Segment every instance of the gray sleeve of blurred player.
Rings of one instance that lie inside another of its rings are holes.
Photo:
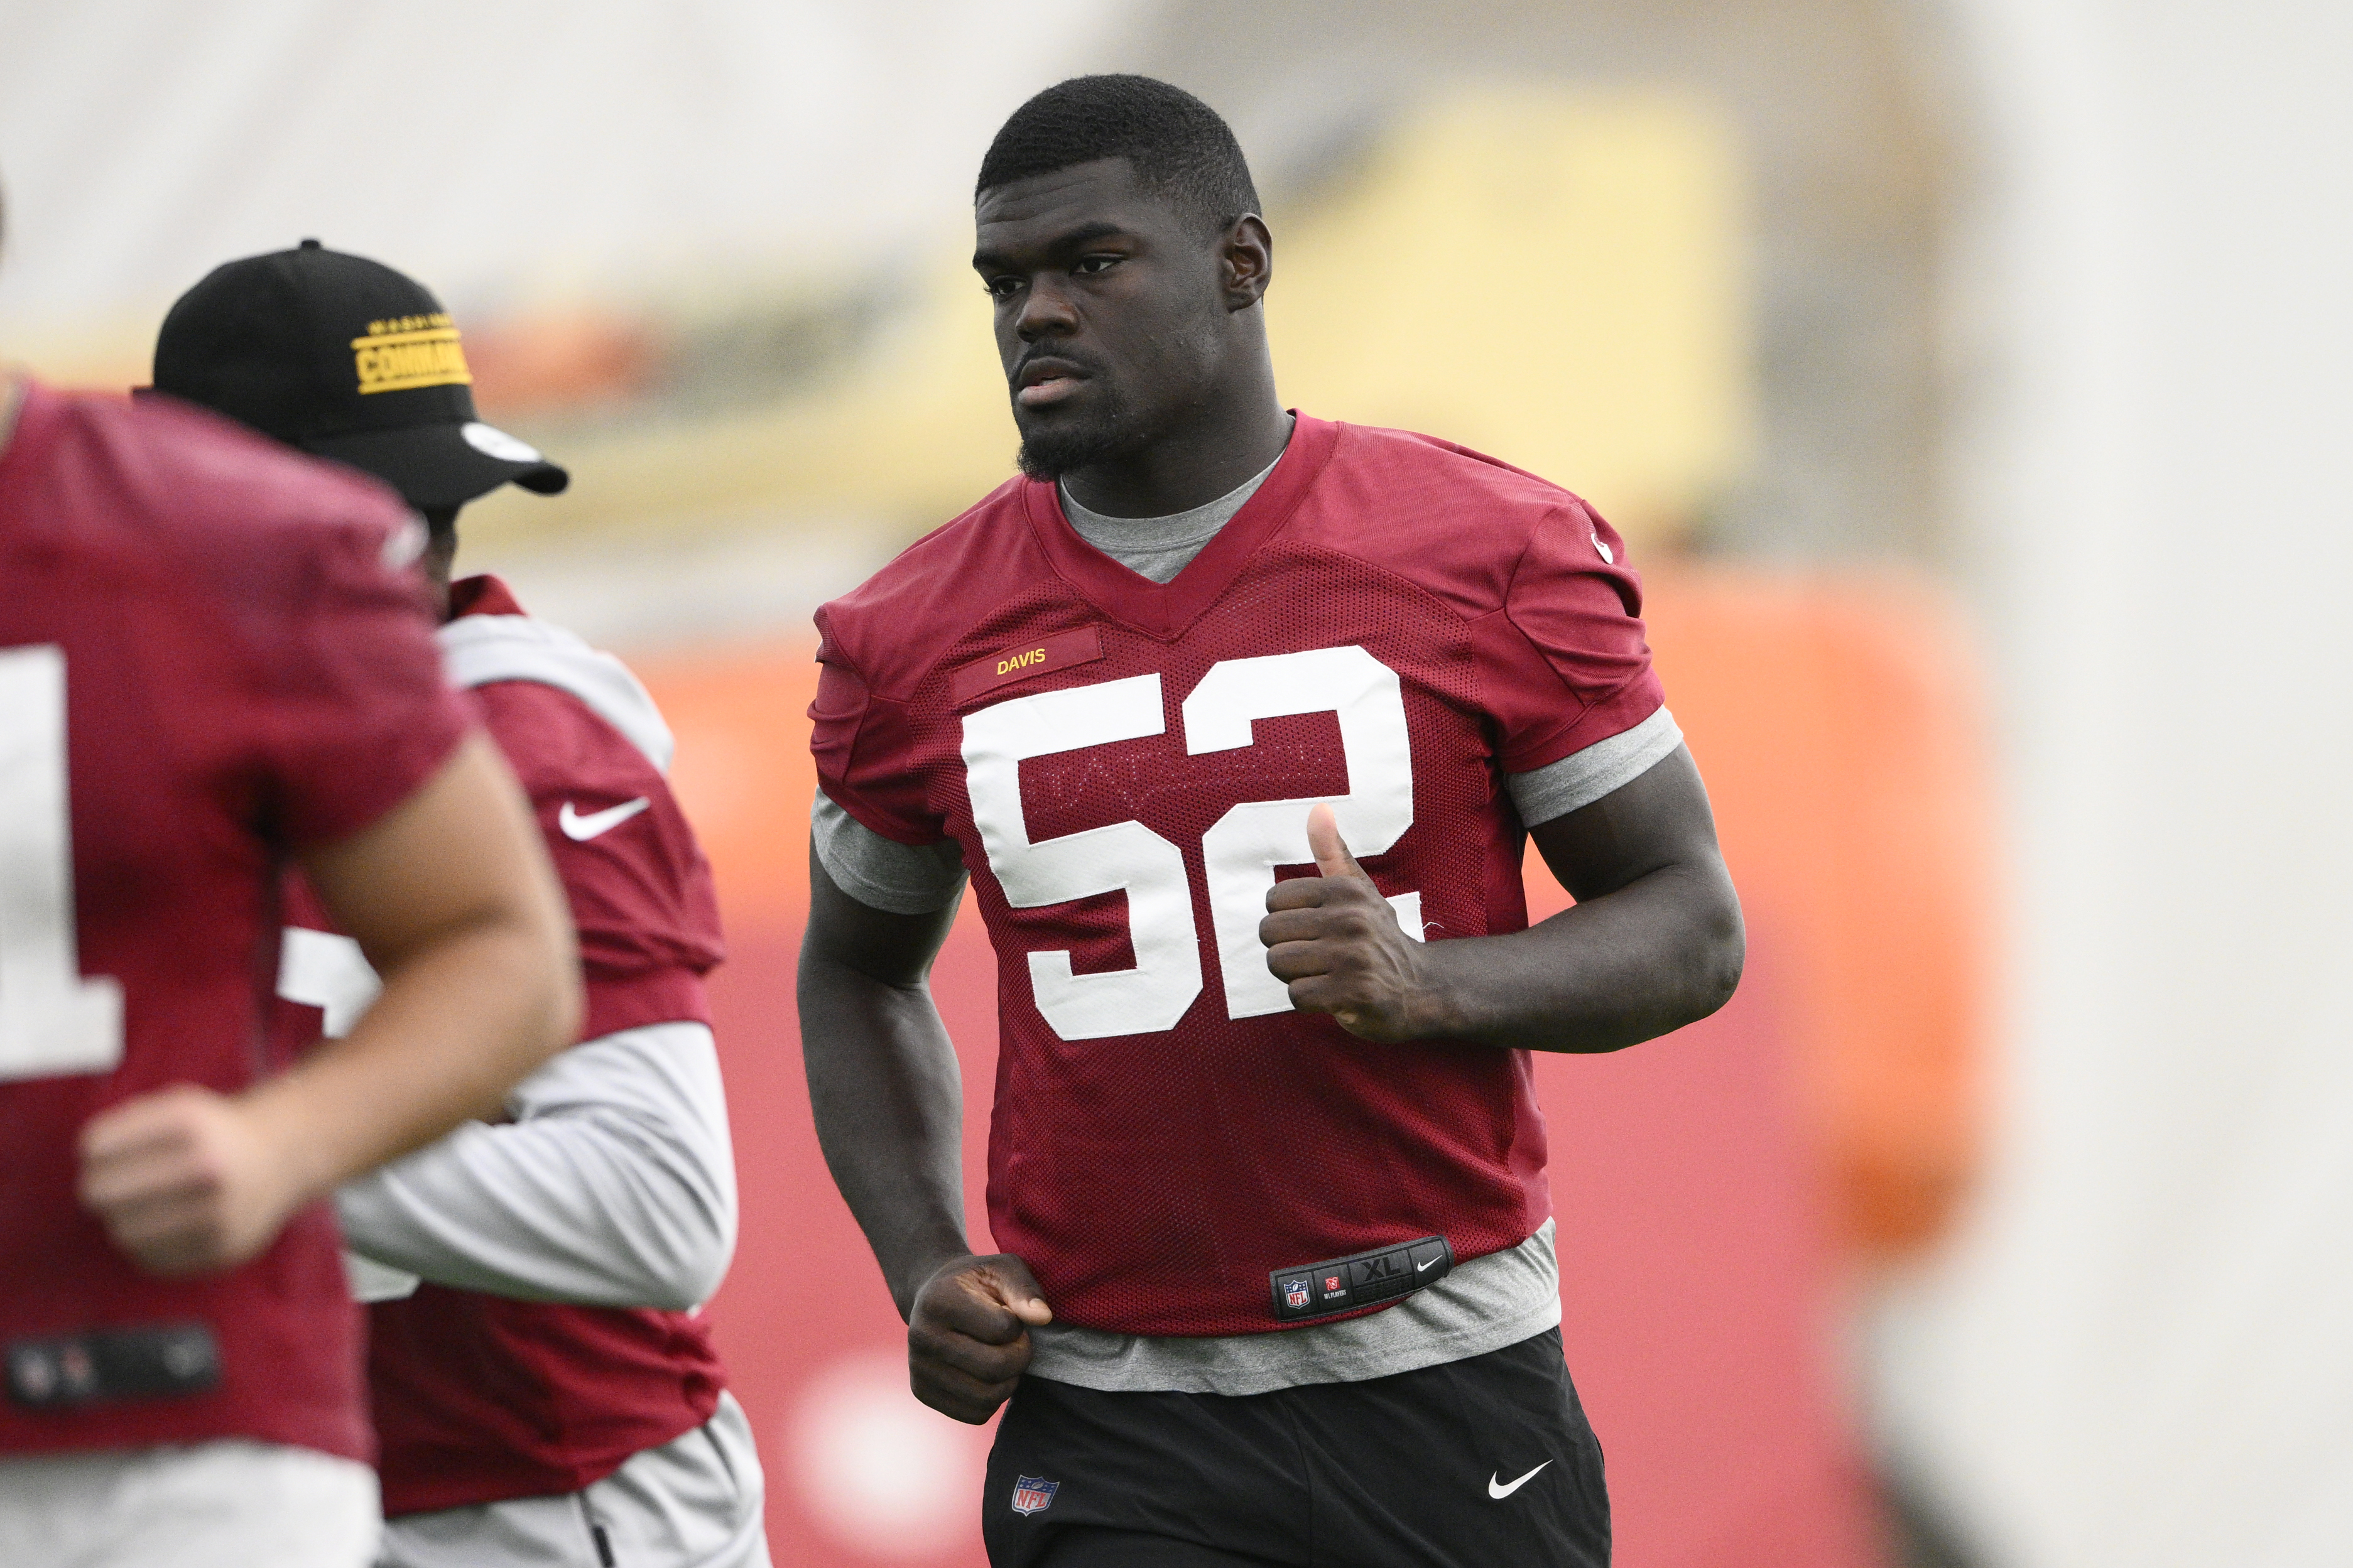
[[[873,832],[819,791],[812,805],[812,842],[818,859],[841,889],[870,907],[902,914],[925,913],[946,907],[959,896],[966,877],[959,848],[953,841],[932,847],[909,847]],[[1546,766],[1506,777],[1506,786],[1525,825],[1537,826],[1590,804],[1641,775],[1676,750],[1683,739],[1670,712],[1663,707],[1633,727]]]
[[[349,1249],[366,1258],[439,1284],[521,1299],[684,1310],[708,1299],[724,1275],[736,1238],[737,1207],[732,1149],[717,1055],[710,1030],[700,1023],[670,1022],[615,1032],[566,1049],[510,1094],[507,1124],[468,1123],[434,1143],[342,1188],[335,1202]]]

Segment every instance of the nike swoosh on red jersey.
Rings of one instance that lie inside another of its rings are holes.
[[[560,807],[557,824],[567,837],[579,842],[590,840],[649,808],[650,797],[638,797],[622,805],[582,816],[568,800]]]

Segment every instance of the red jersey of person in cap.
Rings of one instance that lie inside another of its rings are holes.
[[[346,1189],[339,1204],[354,1245],[436,1276],[426,1283],[374,1267],[368,1363],[388,1517],[577,1491],[712,1418],[726,1378],[695,1307],[717,1284],[732,1237],[733,1185],[713,1165],[726,1154],[723,1098],[691,1050],[711,1022],[702,977],[723,954],[709,868],[664,776],[670,739],[650,700],[619,663],[526,615],[501,581],[479,576],[451,586],[452,617],[439,635],[450,676],[470,691],[532,801],[579,931],[586,1005],[581,1047],[516,1090],[507,1129],[472,1128]],[[279,1032],[290,1043],[343,1025],[366,973],[299,885],[290,896]],[[631,1157],[630,1142],[696,1141],[713,1154],[657,1163]],[[653,1211],[632,1225],[623,1216],[634,1204]],[[618,1304],[668,1299],[663,1308]]]

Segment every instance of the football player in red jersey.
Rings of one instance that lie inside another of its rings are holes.
[[[483,1112],[570,1037],[580,1005],[568,921],[513,779],[438,671],[413,569],[420,531],[381,486],[309,462],[200,413],[62,394],[0,376],[0,1563],[312,1568],[364,1563],[378,1531],[355,1314],[344,1290],[327,1196],[343,1182]],[[265,1037],[280,877],[297,863],[385,977],[382,1004],[347,1038],[290,1058]]]
[[[802,961],[802,1022],[813,1102],[827,1156],[907,1319],[914,1389],[944,1413],[978,1423],[1009,1398],[988,1467],[983,1528],[996,1564],[1604,1563],[1609,1549],[1600,1455],[1563,1364],[1545,1146],[1527,1052],[1616,1050],[1706,1016],[1737,984],[1744,937],[1702,784],[1651,671],[1622,541],[1568,490],[1441,440],[1293,415],[1278,400],[1262,316],[1273,251],[1240,151],[1217,114],[1179,89],[1140,77],[1092,77],[1039,94],[999,131],[977,180],[976,268],[993,300],[1024,473],[821,612],[811,919]],[[968,875],[999,958],[999,1060],[988,1165],[993,1256],[971,1255],[959,1188],[957,1069],[923,981]],[[1577,905],[1530,928],[1519,875],[1528,834]]]
[[[722,952],[709,867],[665,779],[672,738],[645,689],[621,662],[526,613],[496,577],[449,582],[459,507],[505,482],[554,492],[567,476],[519,440],[476,419],[459,331],[427,290],[389,267],[305,242],[296,249],[225,264],[174,305],[156,345],[155,387],[231,415],[283,441],[364,468],[393,484],[429,521],[427,574],[441,609],[440,656],[524,784],[576,923],[587,1005],[576,1044],[511,1092],[497,1124],[475,1123],[341,1190],[337,1201],[358,1290],[371,1301],[369,1369],[387,1521],[381,1563],[391,1568],[616,1563],[658,1568],[765,1568],[761,1466],[698,1309],[721,1281],[735,1241],[735,1189],[725,1104],[702,980]],[[280,1027],[301,1041],[341,1032],[367,1009],[375,977],[297,888],[280,970]]]

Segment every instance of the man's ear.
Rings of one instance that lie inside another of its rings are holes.
[[[1236,221],[1221,240],[1220,256],[1224,291],[1229,311],[1244,310],[1261,302],[1271,282],[1272,242],[1271,233],[1261,216],[1249,213]]]

